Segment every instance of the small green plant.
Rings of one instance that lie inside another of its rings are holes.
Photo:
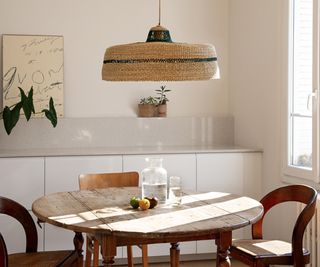
[[[140,104],[148,104],[157,105],[158,103],[157,99],[151,96],[148,96],[150,97],[140,99]]]
[[[157,100],[159,105],[166,104],[169,100],[166,95],[166,93],[172,91],[164,88],[166,88],[166,86],[160,86],[161,89],[157,89],[155,90],[159,96],[154,98],[158,99]]]
[[[159,96],[153,97],[151,96],[140,99],[140,104],[148,104],[159,105],[166,104],[169,100],[166,95],[166,93],[172,91],[164,88],[166,88],[166,86],[161,86],[160,89],[158,89],[154,90],[158,93],[155,93]]]
[[[3,111],[0,112],[0,115],[3,120],[5,129],[8,135],[9,135],[19,120],[21,108],[28,122],[31,117],[32,113],[37,114],[44,113],[46,117],[51,123],[54,128],[57,124],[57,117],[53,99],[52,100],[52,96],[49,101],[49,109],[44,109],[40,112],[35,112],[33,101],[33,86],[30,90],[27,95],[25,93],[22,88],[18,87],[20,91],[20,96],[21,98],[19,102],[9,107],[7,106],[4,107]]]

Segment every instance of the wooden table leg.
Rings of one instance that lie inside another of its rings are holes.
[[[109,267],[113,266],[114,262],[114,258],[116,255],[116,240],[113,236],[103,235],[101,238],[101,252],[103,259],[103,266],[105,267]]]
[[[132,267],[134,266],[133,261],[133,250],[131,245],[129,246],[127,246],[127,263],[128,267]]]
[[[142,255],[142,267],[148,267],[148,247],[145,243],[144,245],[141,245]]]
[[[171,243],[170,254],[170,259],[171,267],[179,267],[179,260],[180,252],[179,243]]]
[[[221,232],[215,242],[216,242],[217,248],[217,255],[216,266],[219,267],[231,267],[231,263],[228,254],[228,249],[230,248],[232,241],[232,233],[231,231],[229,232]]]
[[[78,256],[78,266],[81,267],[83,266],[83,253],[82,255],[83,249],[82,249],[84,241],[84,240],[83,236],[81,232],[75,232],[75,235],[73,241],[76,252],[77,250]]]

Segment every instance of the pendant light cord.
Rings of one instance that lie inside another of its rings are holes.
[[[161,23],[161,0],[159,0],[159,24],[158,24],[160,27]]]

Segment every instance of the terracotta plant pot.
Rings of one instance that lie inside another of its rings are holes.
[[[157,106],[154,104],[138,104],[138,116],[141,117],[153,117],[157,116]]]
[[[158,117],[166,117],[167,115],[167,104],[160,104],[162,105],[158,105]]]

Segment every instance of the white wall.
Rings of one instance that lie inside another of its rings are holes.
[[[65,117],[94,117],[117,116],[131,117],[136,115],[136,103],[143,97],[154,94],[154,90],[164,83],[173,91],[168,94],[169,100],[169,116],[212,115],[229,114],[228,73],[228,0],[173,0],[163,1],[163,12],[162,24],[171,30],[171,37],[176,41],[192,43],[203,42],[215,44],[217,50],[222,76],[221,80],[216,80],[196,82],[152,83],[114,83],[101,81],[101,70],[104,52],[107,47],[117,44],[144,41],[150,28],[158,23],[158,0],[96,0],[92,1],[82,0],[41,0],[30,0],[26,1],[16,0],[0,0],[0,34],[49,34],[63,35],[65,43]]]
[[[235,121],[235,143],[246,146],[256,146],[263,149],[262,184],[262,190],[264,194],[279,186],[283,185],[281,181],[281,112],[285,99],[281,99],[286,77],[285,60],[286,47],[284,42],[287,34],[284,22],[286,13],[285,4],[286,0],[231,0],[230,5],[230,55],[230,92],[231,104]],[[273,238],[284,238],[289,239],[290,219],[290,210],[281,207],[275,211],[267,225],[268,235]]]

